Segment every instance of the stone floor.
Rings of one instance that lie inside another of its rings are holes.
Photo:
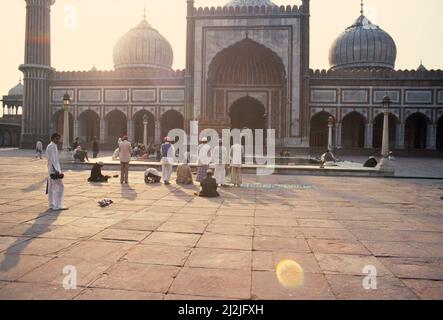
[[[142,172],[130,172],[130,186],[121,186],[115,178],[106,184],[90,184],[85,181],[89,172],[66,172],[65,187],[65,204],[71,209],[60,212],[48,212],[45,193],[46,161],[13,156],[0,158],[0,299],[443,299],[443,237],[442,180],[423,180],[294,176],[244,177],[251,187],[223,189],[219,199],[204,199],[193,196],[198,187],[144,185]],[[285,258],[295,261],[304,269],[304,284],[287,290],[276,277],[276,265]],[[367,290],[363,288],[365,266],[374,266],[377,273],[377,290]],[[70,275],[71,266],[77,269],[77,289],[65,290],[63,284]],[[98,208],[97,201],[106,197],[116,202],[107,208]]]

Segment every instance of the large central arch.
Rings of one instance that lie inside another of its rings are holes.
[[[262,98],[259,103],[264,110],[260,110],[261,117],[267,119],[269,123],[258,123],[258,117],[255,125],[261,128],[271,127],[276,130],[276,134],[278,138],[285,129],[286,120],[289,116],[286,111],[286,74],[284,65],[280,57],[272,50],[246,37],[241,41],[220,51],[210,63],[208,71],[206,97],[206,106],[202,111],[202,116],[210,122],[223,122],[226,127],[236,124],[237,109],[239,101],[244,105],[252,105],[254,101],[246,97],[260,95]],[[249,112],[258,109],[250,107]],[[262,117],[267,114],[270,117]]]
[[[209,67],[208,77],[209,83],[215,86],[218,85],[281,85],[285,79],[285,69],[281,60],[275,52],[268,48],[246,37],[245,39],[223,50],[216,55]]]

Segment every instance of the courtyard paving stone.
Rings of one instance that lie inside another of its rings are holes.
[[[323,274],[309,273],[304,273],[304,282],[302,286],[294,288],[284,288],[279,282],[274,272],[266,271],[253,271],[252,276],[252,299],[281,300],[326,300],[335,299],[335,298],[324,275]]]
[[[232,269],[251,270],[251,259],[252,253],[248,250],[234,250],[226,249],[204,248],[194,248],[185,265],[189,267],[212,268]]]
[[[163,300],[163,294],[159,293],[152,293],[140,291],[124,290],[105,289],[97,288],[91,289],[85,289],[75,297],[75,300]]]
[[[190,253],[190,249],[185,247],[172,246],[150,245],[138,245],[133,247],[125,257],[126,260],[130,262],[144,263],[147,264],[167,265],[174,266],[183,266]]]
[[[47,262],[52,259],[50,257],[21,255],[0,254],[0,280],[5,281],[15,281],[21,277],[25,274],[33,270],[43,264]]]
[[[58,257],[51,260],[26,274],[17,280],[21,282],[40,283],[63,286],[63,280],[66,276],[63,269],[68,266],[75,266],[76,270],[77,286],[81,287],[85,287],[95,280],[105,271],[112,266],[113,262],[108,260],[96,259],[87,259],[75,257]]]
[[[0,300],[72,300],[75,296],[79,294],[81,290],[80,287],[74,290],[65,290],[63,286],[57,285],[53,285],[37,283],[31,283],[16,282],[5,285],[1,291],[0,289]]]
[[[175,246],[182,247],[194,247],[200,238],[200,235],[194,234],[179,233],[165,232],[152,232],[147,238],[142,241],[143,244],[158,245],[170,246],[175,247]]]
[[[178,267],[159,265],[152,265],[122,261],[112,267],[90,286],[94,288],[115,289],[146,292],[153,293],[166,293],[167,291],[180,269]]]
[[[368,255],[372,254],[358,241],[350,240],[344,240],[308,239],[308,243],[312,251],[318,253],[326,253],[345,254]]]
[[[242,270],[199,268],[192,268],[186,267],[182,269],[172,285],[169,291],[171,293],[186,295],[208,296],[233,299],[250,299],[251,293],[251,271]]]
[[[152,233],[148,231],[126,230],[120,229],[106,229],[90,239],[96,240],[111,241],[124,241],[139,242],[147,237]]]
[[[416,295],[422,299],[431,300],[443,300],[443,281],[422,280],[410,279],[402,280]]]
[[[205,233],[200,239],[198,243],[197,242],[197,247],[212,248],[228,249],[251,250],[252,248],[252,237],[232,235],[228,235],[211,233]]]
[[[59,255],[65,257],[74,257],[88,259],[102,259],[108,261],[117,261],[126,254],[131,247],[136,244],[130,243],[117,242],[103,241],[87,240],[85,241],[81,241],[76,244],[69,249]]]
[[[301,238],[274,237],[268,236],[258,236],[254,238],[254,250],[271,251],[284,251],[307,252],[312,252],[308,245],[305,239]]]
[[[363,276],[343,275],[337,275],[327,274],[326,277],[331,287],[334,294],[337,299],[352,300],[358,299],[367,300],[393,300],[391,299],[404,300],[417,299],[417,295],[401,281],[397,278],[392,276],[377,277],[376,285],[376,289],[365,289],[363,282],[364,278]]]

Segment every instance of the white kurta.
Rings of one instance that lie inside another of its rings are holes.
[[[228,158],[228,153],[226,147],[222,146],[216,146],[213,150],[212,157],[213,155],[213,161],[215,170],[214,171],[214,177],[216,180],[217,184],[224,184],[225,182],[226,170],[226,164],[228,164],[229,163]]]
[[[48,184],[48,199],[49,207],[55,209],[55,210],[63,208],[64,188],[63,179],[54,180],[50,178],[50,174],[54,173],[56,170],[61,173],[61,168],[59,160],[58,151],[57,145],[52,142],[46,147],[46,153],[48,161],[48,176],[47,180]]]
[[[170,181],[173,169],[174,158],[175,154],[175,149],[173,145],[171,145],[168,151],[168,154],[162,157],[161,164],[162,162],[162,175],[163,181],[168,182]]]

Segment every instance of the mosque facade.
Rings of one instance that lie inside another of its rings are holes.
[[[72,99],[69,107],[71,139],[77,136],[86,143],[97,137],[103,147],[114,147],[119,136],[127,133],[131,142],[143,141],[143,117],[148,116],[148,142],[159,143],[172,128],[189,129],[189,120],[199,120],[199,130],[213,128],[219,131],[226,128],[275,129],[277,147],[287,149],[323,148],[327,146],[328,119],[332,116],[334,120],[334,139],[336,147],[348,149],[376,149],[381,147],[382,118],[381,113],[383,96],[391,97],[390,131],[392,149],[443,149],[443,70],[428,70],[422,65],[416,70],[394,70],[397,51],[394,39],[386,32],[365,17],[363,9],[355,22],[332,43],[329,54],[330,70],[310,70],[310,0],[302,0],[299,6],[277,6],[269,0],[230,0],[224,7],[196,8],[193,0],[187,0],[186,66],[184,70],[172,70],[173,52],[170,43],[145,18],[136,26],[118,39],[113,52],[114,71],[99,71],[94,68],[85,72],[60,72],[51,67],[50,9],[56,0],[27,0],[25,63],[18,68],[24,73],[22,126],[20,145],[25,148],[34,147],[37,139],[47,142],[51,132],[58,131],[63,133],[63,96],[67,91]]]

